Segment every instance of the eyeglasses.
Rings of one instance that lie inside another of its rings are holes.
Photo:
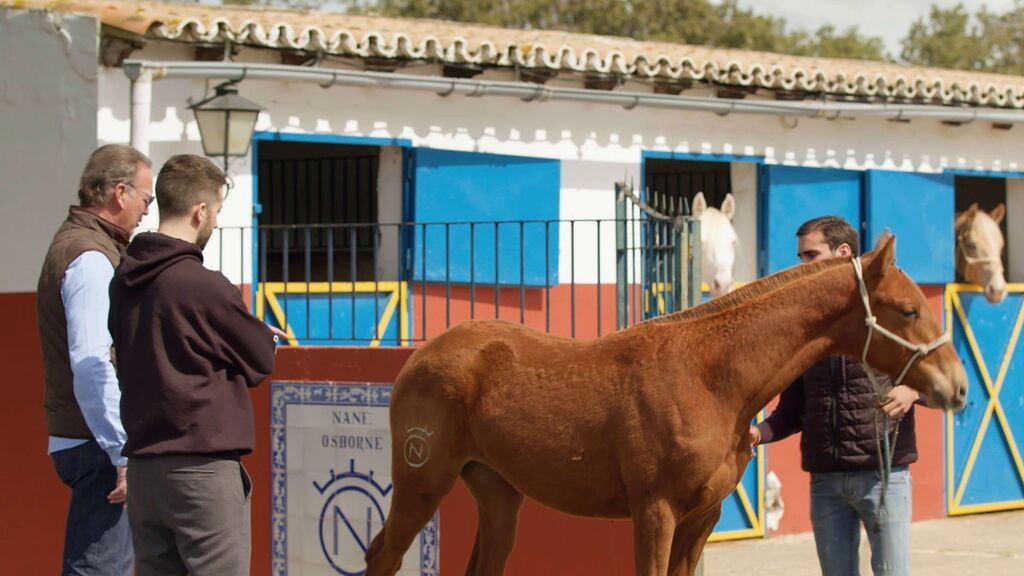
[[[147,208],[152,204],[155,199],[155,195],[144,195],[143,198],[144,206]],[[130,187],[141,195],[143,193],[136,187],[130,183],[124,183],[125,185]]]

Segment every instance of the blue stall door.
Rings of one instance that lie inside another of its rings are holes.
[[[998,305],[989,304],[976,286],[948,285],[946,297],[947,318],[952,328],[953,344],[966,369],[969,383],[966,408],[957,413],[947,413],[946,429],[947,491],[947,511],[953,515],[1024,508],[1024,463],[1021,456],[1021,443],[1024,439],[1024,342],[1020,338],[1024,315],[1024,285],[1015,285],[1005,301]]]

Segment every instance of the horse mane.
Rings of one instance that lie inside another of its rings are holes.
[[[751,300],[799,280],[829,269],[850,263],[850,258],[834,258],[813,263],[795,266],[745,285],[730,293],[695,307],[647,320],[639,324],[672,322],[702,318],[737,307]]]

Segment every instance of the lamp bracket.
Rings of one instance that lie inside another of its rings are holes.
[[[186,100],[191,110],[199,107],[226,93],[227,88],[234,86],[240,83],[246,78],[248,69],[243,67],[240,77],[227,80],[215,86],[213,95],[208,96],[197,102],[194,102],[191,97]]]

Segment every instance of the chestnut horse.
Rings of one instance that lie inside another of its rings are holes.
[[[895,238],[884,236],[875,252],[863,257],[863,272],[847,258],[795,267],[746,286],[706,304],[587,342],[557,337],[501,321],[468,321],[431,340],[411,357],[396,380],[390,405],[394,493],[388,518],[367,552],[367,576],[391,576],[398,570],[405,551],[461,475],[477,503],[479,515],[477,537],[467,575],[501,575],[515,540],[518,512],[525,494],[554,509],[576,515],[634,520],[636,574],[640,576],[690,575],[719,516],[721,502],[739,482],[751,455],[748,425],[757,412],[814,362],[827,355],[861,356],[867,342],[869,363],[889,374],[907,373],[903,383],[923,393],[933,407],[962,408],[967,382],[963,368],[919,288],[893,264]],[[865,317],[878,319],[870,337]]]
[[[987,300],[994,304],[1002,302],[1007,294],[1007,287],[1002,260],[1002,254],[1005,243],[999,224],[1005,216],[1005,205],[1001,203],[990,214],[981,209],[976,202],[965,211],[956,215],[955,224],[957,249],[956,266],[958,275],[967,282],[982,286]]]

